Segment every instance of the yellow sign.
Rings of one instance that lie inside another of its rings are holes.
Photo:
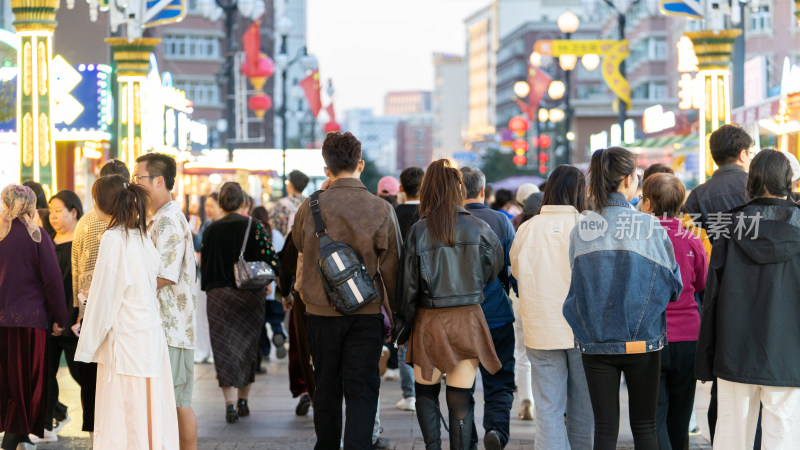
[[[628,41],[606,40],[591,40],[587,41],[579,40],[555,40],[553,41],[537,41],[534,50],[542,54],[555,56],[568,55],[582,56],[590,54],[600,55],[602,59],[601,67],[603,78],[611,90],[630,107],[631,88],[628,82],[621,74],[619,69],[622,62],[629,54]]]

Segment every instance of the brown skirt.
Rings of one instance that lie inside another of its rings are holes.
[[[502,366],[496,354],[493,342],[481,306],[477,305],[433,309],[420,307],[417,311],[405,361],[421,367],[423,379],[432,380],[434,367],[443,373],[449,373],[462,360],[477,358],[482,366],[489,372],[495,374]]]
[[[266,303],[266,290],[241,290],[228,287],[213,289],[207,292],[207,310],[210,337],[219,386],[241,388],[253,382],[257,368],[258,342],[264,322]]]
[[[9,327],[0,327],[0,431],[24,435],[34,434],[42,438],[44,429],[46,388],[45,347],[48,333],[44,329]]]

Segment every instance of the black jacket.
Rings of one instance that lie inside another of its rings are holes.
[[[720,167],[716,170],[711,178],[691,191],[685,205],[688,212],[693,215],[700,215],[692,217],[697,226],[708,230],[718,225],[719,220],[715,220],[714,214],[724,212],[744,205],[747,201],[746,186],[748,174],[741,166],[734,164],[728,164]],[[709,237],[713,244],[716,239],[709,232]]]
[[[455,244],[453,248],[441,243],[433,243],[425,217],[411,227],[403,248],[395,307],[395,338],[399,344],[405,343],[410,335],[416,308],[440,308],[480,304],[484,298],[484,286],[495,279],[504,265],[503,248],[497,236],[486,223],[459,207],[456,213]]]
[[[800,388],[800,359],[792,349],[800,340],[800,206],[788,200],[759,198],[731,211],[734,215],[727,229],[730,236],[719,239],[713,246],[703,306],[703,313],[696,355],[696,378],[708,382],[715,377],[738,383]]]

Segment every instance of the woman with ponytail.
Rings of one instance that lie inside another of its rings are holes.
[[[447,160],[438,160],[430,165],[423,179],[420,192],[420,221],[410,228],[402,253],[397,298],[393,308],[397,313],[394,330],[397,344],[409,345],[406,361],[414,366],[417,417],[428,450],[441,449],[439,396],[442,375],[446,374],[446,398],[449,411],[450,449],[469,449],[473,423],[472,389],[479,361],[489,373],[496,373],[501,368],[481,306],[484,286],[496,277],[504,265],[503,249],[498,238],[485,222],[473,216],[462,207],[465,194],[460,170],[450,166]]]
[[[140,186],[130,183],[122,176],[113,175],[99,178],[91,188],[97,216],[110,224],[102,237],[75,356],[75,360],[97,363],[96,408],[93,441],[94,448],[146,448],[179,449],[178,425],[169,357],[156,294],[156,281],[160,263],[158,253],[146,232],[146,208],[147,192]]]
[[[595,421],[594,450],[616,449],[619,424],[619,396],[620,374],[624,372],[628,389],[630,421],[636,449],[657,449],[656,417],[662,348],[666,345],[666,309],[668,302],[676,301],[682,290],[681,276],[670,239],[656,217],[633,210],[628,202],[635,196],[639,181],[635,155],[623,148],[616,147],[594,152],[590,163],[589,192],[594,211],[582,218],[571,232],[570,243],[571,284],[563,309],[564,316],[572,329],[576,348],[580,349]]]

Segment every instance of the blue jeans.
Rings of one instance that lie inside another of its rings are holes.
[[[591,402],[580,351],[576,349],[560,350],[538,350],[527,347],[527,354],[531,364],[531,374],[535,413],[534,414],[534,448],[551,450],[592,449],[594,421]],[[566,425],[564,419],[565,412],[567,417]]]
[[[413,367],[405,362],[407,353],[407,349],[405,346],[397,349],[399,371],[400,373],[401,386],[403,398],[415,397],[414,376]]]

